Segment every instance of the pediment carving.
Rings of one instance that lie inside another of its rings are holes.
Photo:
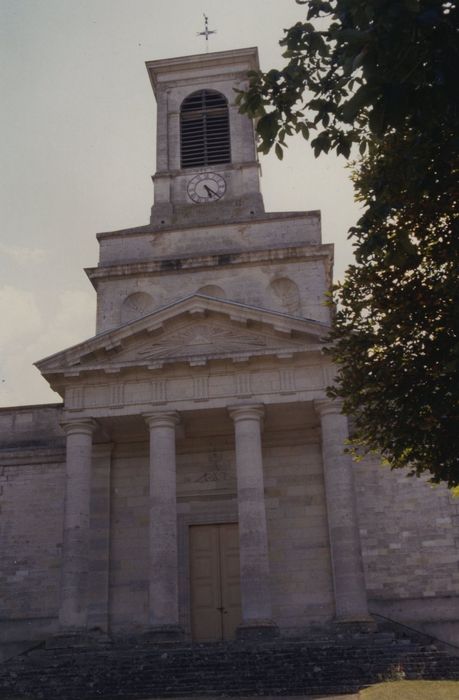
[[[228,357],[242,355],[264,354],[271,351],[292,352],[304,349],[304,343],[272,334],[250,331],[236,324],[206,320],[190,322],[186,325],[170,331],[165,331],[149,341],[141,344],[133,344],[130,348],[115,354],[113,360],[117,362],[146,364],[161,361],[184,361],[194,358],[209,358]]]
[[[174,332],[164,335],[164,337],[152,342],[137,351],[138,357],[146,360],[171,357],[180,358],[190,356],[250,351],[263,349],[273,345],[273,339],[264,334],[245,331],[227,325],[210,322],[197,322],[189,325]],[[280,345],[285,346],[285,342],[281,341]]]

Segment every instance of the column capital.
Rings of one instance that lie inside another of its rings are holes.
[[[66,435],[72,435],[76,434],[91,435],[93,434],[98,425],[94,419],[90,418],[76,418],[72,419],[64,420],[60,422],[61,427]]]
[[[265,408],[263,404],[254,404],[250,405],[234,405],[228,407],[228,411],[230,415],[234,422],[249,420],[254,420],[261,422],[265,414]]]
[[[180,421],[180,417],[178,411],[157,411],[159,412],[154,412],[142,414],[142,416],[147,424],[149,428],[160,427],[169,427],[174,428],[178,425]]]
[[[342,413],[343,401],[341,398],[335,399],[330,398],[326,398],[314,400],[314,408],[317,413],[321,416],[326,415],[345,415]]]

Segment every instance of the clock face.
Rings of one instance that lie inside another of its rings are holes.
[[[188,195],[193,202],[198,203],[209,203],[217,201],[222,198],[226,191],[226,182],[222,176],[213,172],[201,173],[195,176],[188,182],[187,189]]]

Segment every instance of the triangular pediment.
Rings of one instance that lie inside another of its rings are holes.
[[[162,308],[138,320],[102,334],[38,362],[37,366],[44,376],[92,371],[119,371],[125,368],[140,367],[157,368],[165,364],[184,362],[192,364],[203,364],[211,360],[226,359],[243,360],[254,356],[275,355],[282,357],[318,349],[323,345],[323,339],[329,330],[327,326],[317,322],[234,302],[198,295],[193,295]]]
[[[123,352],[119,353],[118,360],[123,361],[146,361],[150,362],[178,360],[192,361],[199,358],[215,359],[221,357],[230,357],[241,353],[248,354],[258,354],[264,350],[287,350],[298,351],[303,348],[301,341],[294,341],[282,337],[277,338],[274,333],[263,330],[254,331],[241,327],[239,322],[219,318],[209,314],[208,318],[185,321],[173,329],[159,334],[154,338],[143,343],[137,344]]]

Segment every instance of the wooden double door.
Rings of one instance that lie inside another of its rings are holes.
[[[239,542],[238,527],[236,523],[190,526],[190,568],[191,590],[191,622],[193,639],[197,641],[216,641],[234,638],[237,627],[241,621],[239,554]]]

